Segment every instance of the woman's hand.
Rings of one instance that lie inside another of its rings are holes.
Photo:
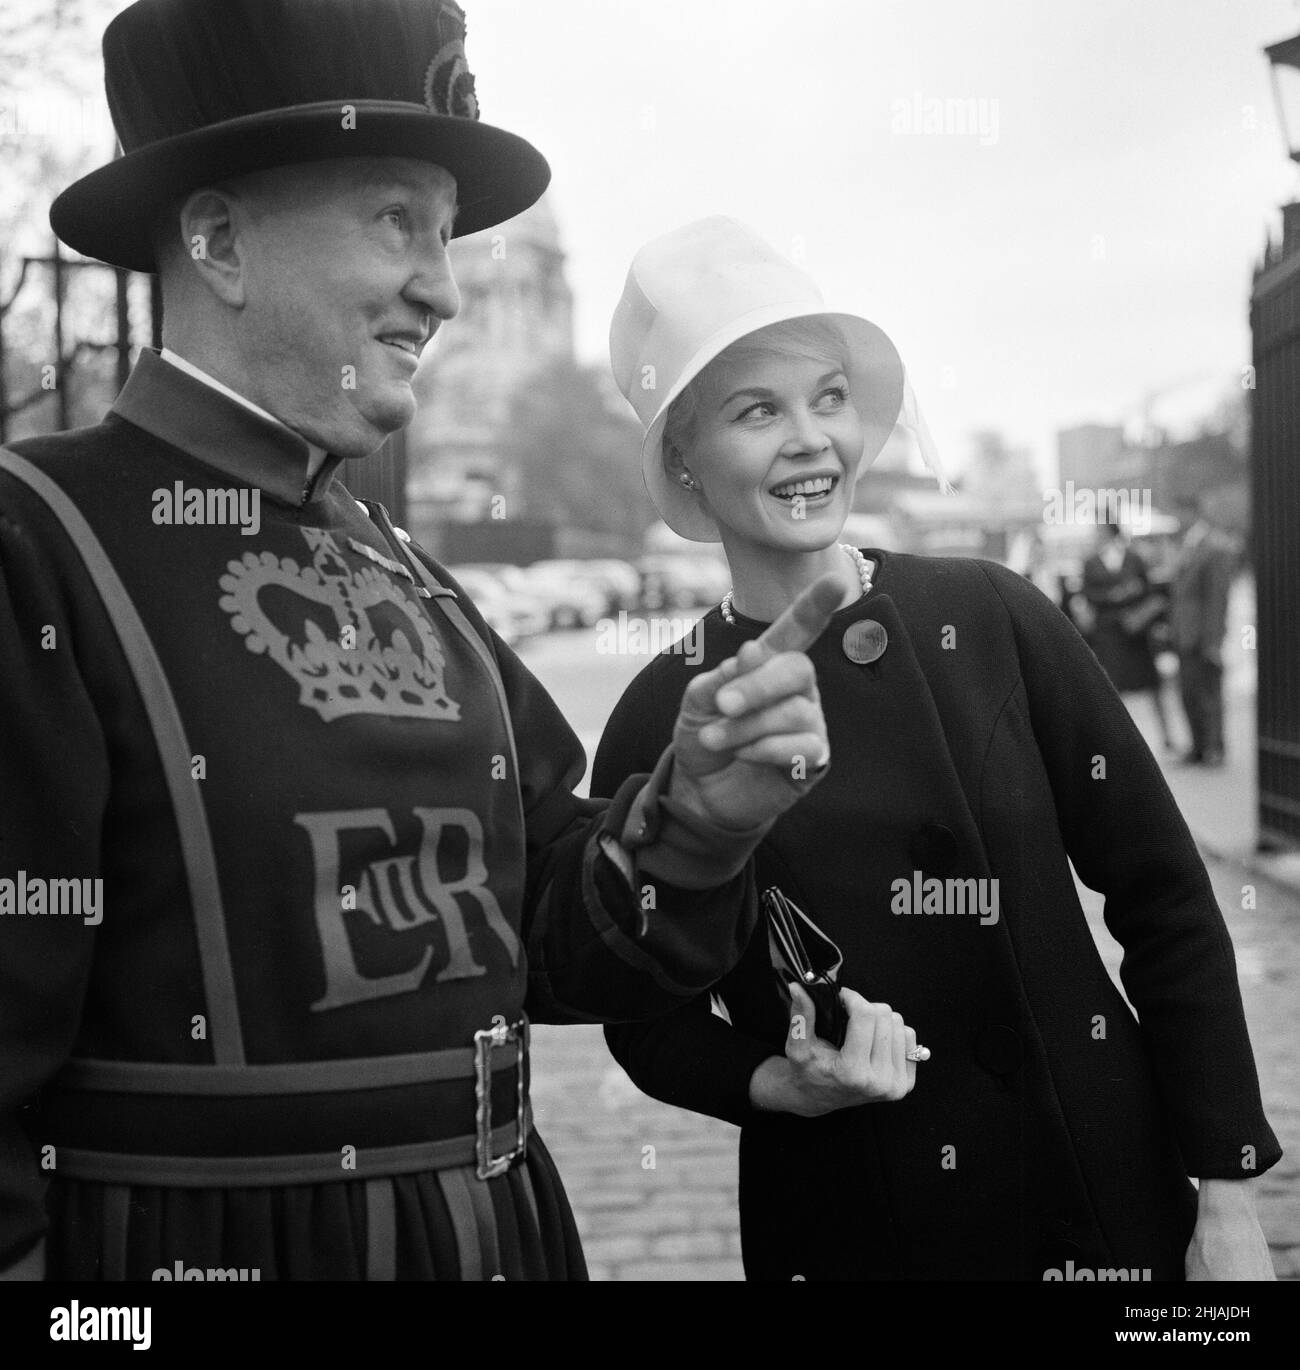
[[[1201,1179],[1199,1186],[1197,1220],[1185,1258],[1185,1274],[1188,1281],[1216,1281],[1229,1280],[1274,1281],[1276,1277],[1265,1238],[1258,1220],[1252,1180],[1215,1180]]]
[[[916,1063],[906,1059],[906,1053],[917,1048],[916,1033],[887,1004],[871,1003],[850,989],[840,989],[841,1001],[850,1016],[844,1046],[838,1050],[815,1035],[815,1007],[803,988],[793,981],[789,987],[793,1004],[784,1057],[771,1057],[760,1065],[750,1080],[750,1100],[757,1108],[811,1117],[865,1103],[898,1100],[910,1092],[916,1081]]]

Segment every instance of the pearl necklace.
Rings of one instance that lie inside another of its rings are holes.
[[[870,592],[872,585],[872,565],[859,549],[849,544],[837,544],[854,562],[858,572],[862,594],[865,595]],[[734,626],[736,622],[733,611],[734,588],[729,590],[719,605],[722,617],[729,624]]]

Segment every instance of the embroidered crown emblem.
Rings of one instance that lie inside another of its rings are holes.
[[[453,0],[443,0],[436,22],[436,29],[441,46],[426,69],[423,86],[424,103],[432,114],[479,119],[474,77],[468,68],[464,47],[465,14]]]
[[[266,654],[299,685],[299,703],[316,711],[324,721],[360,714],[458,720],[461,707],[448,696],[445,685],[445,653],[421,609],[378,567],[350,571],[332,536],[323,529],[302,530],[313,555],[312,565],[300,568],[294,559],[250,552],[232,562],[218,583],[225,593],[219,602],[250,652]]]

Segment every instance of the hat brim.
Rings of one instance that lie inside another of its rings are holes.
[[[458,210],[453,236],[463,236],[498,224],[528,209],[546,189],[552,173],[544,157],[522,137],[476,120],[433,114],[413,102],[351,101],[356,117],[344,120],[344,102],[336,101],[269,111],[216,124],[132,151],[73,183],[56,198],[50,210],[50,223],[62,241],[84,255],[136,271],[155,271],[153,240],[159,215],[171,202],[204,185],[244,173],[300,163],[347,157],[403,157],[442,165],[457,181]]]
[[[898,422],[904,397],[904,366],[892,341],[882,329],[861,316],[834,310],[774,306],[737,318],[708,339],[675,380],[646,431],[642,449],[643,480],[652,500],[669,528],[691,541],[716,542],[722,540],[715,521],[705,512],[700,497],[669,478],[664,465],[662,444],[668,409],[695,376],[732,344],[763,327],[797,319],[824,318],[840,327],[848,346],[849,393],[863,423],[864,447],[854,479],[858,479],[882,451]]]

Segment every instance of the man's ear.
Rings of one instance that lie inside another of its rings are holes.
[[[233,307],[241,307],[245,302],[249,218],[246,205],[230,190],[209,187],[195,191],[182,204],[179,215],[183,247],[200,279],[222,302]]]

